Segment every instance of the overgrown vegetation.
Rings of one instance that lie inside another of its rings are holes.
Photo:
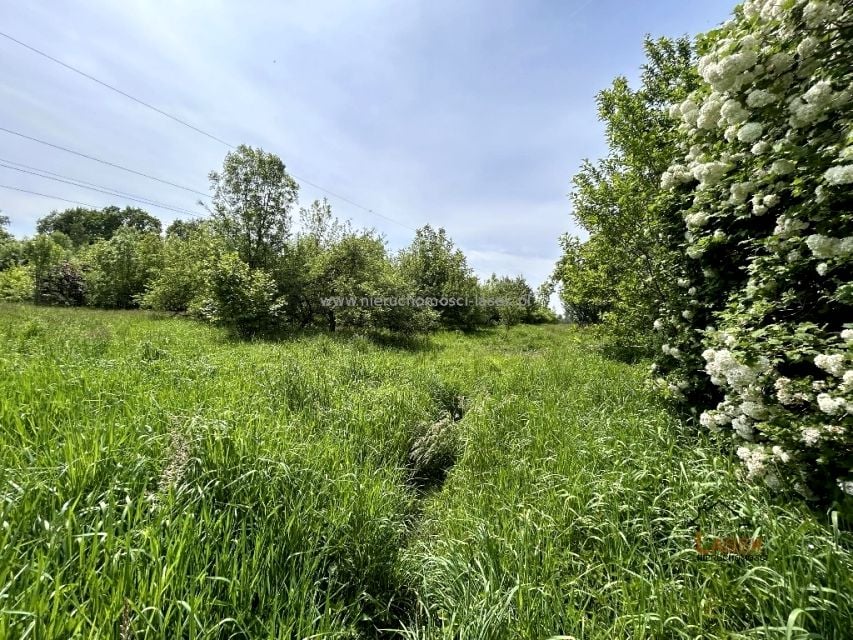
[[[37,638],[372,637],[448,638],[783,637],[846,638],[853,609],[851,536],[800,504],[776,503],[763,487],[742,483],[737,466],[705,439],[686,441],[676,421],[643,385],[644,369],[602,358],[586,332],[563,326],[500,328],[474,336],[443,332],[409,350],[326,333],[287,342],[233,341],[221,329],[143,312],[115,312],[0,305],[0,487],[0,636]],[[764,541],[761,556],[698,556],[694,546],[698,526],[709,549],[714,536],[758,536]],[[413,473],[444,479],[427,487],[412,481]]]
[[[210,173],[212,196],[209,219],[173,222],[162,237],[160,221],[140,209],[108,207],[99,212],[78,207],[50,214],[38,222],[39,235],[19,242],[6,233],[0,238],[0,300],[71,306],[85,305],[123,309],[141,307],[187,314],[225,325],[240,336],[272,335],[317,324],[330,330],[387,331],[412,334],[430,331],[440,326],[468,330],[494,325],[557,321],[546,300],[536,298],[522,277],[493,279],[480,284],[464,255],[443,230],[425,226],[418,230],[411,245],[396,254],[390,253],[383,238],[373,230],[356,230],[335,218],[328,201],[317,201],[300,210],[298,223],[293,219],[298,200],[298,187],[276,155],[243,145],[227,155],[221,172]],[[497,299],[498,305],[484,305],[485,299]]]
[[[850,508],[853,491],[853,285],[853,219],[850,187],[853,182],[852,80],[853,5],[846,2],[807,0],[784,2],[749,0],[720,28],[697,37],[695,60],[688,42],[649,41],[641,88],[633,92],[621,78],[599,96],[600,114],[606,125],[612,155],[597,165],[587,165],[575,179],[575,216],[591,235],[586,242],[564,238],[565,253],[556,271],[567,307],[582,322],[602,322],[620,348],[656,355],[657,387],[707,428],[732,440],[750,479]]]

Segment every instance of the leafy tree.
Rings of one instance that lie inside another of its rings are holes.
[[[162,262],[162,241],[158,235],[140,232],[129,227],[120,228],[109,240],[101,240],[90,246],[82,256],[89,269],[86,275],[87,289],[91,303],[96,306],[112,308],[132,308],[138,306],[142,295],[159,272]]]
[[[70,208],[60,212],[55,211],[37,221],[37,231],[41,234],[50,234],[56,232],[61,232],[70,238],[74,246],[81,247],[102,240],[108,240],[123,226],[145,233],[161,233],[161,224],[159,220],[141,209],[133,207],[118,208],[114,205],[100,210],[81,207]]]
[[[276,299],[276,286],[271,276],[261,269],[253,269],[233,251],[222,255],[214,264],[211,270],[210,299],[203,312],[211,320],[227,327],[238,335],[245,337],[249,337],[270,332],[274,329],[281,310],[280,301]]]
[[[35,283],[37,300],[45,304],[68,306],[83,306],[85,299],[85,276],[80,266],[68,261],[49,267],[39,280]]]
[[[36,284],[42,281],[51,269],[57,266],[68,257],[69,253],[52,235],[40,234],[25,242],[23,249],[23,254]],[[35,293],[35,302],[40,302],[38,289]]]
[[[494,273],[490,278],[484,282],[481,288],[481,296],[490,303],[486,308],[487,316],[490,321],[502,324],[507,327],[531,320],[536,301],[534,293],[522,276],[513,278],[507,276],[499,277]]]
[[[615,339],[622,343],[628,340],[639,350],[649,352],[656,343],[650,330],[659,302],[672,287],[669,248],[659,241],[671,214],[654,206],[660,190],[660,177],[677,153],[677,127],[667,108],[671,101],[683,99],[698,83],[691,46],[686,38],[676,40],[662,39],[645,41],[647,61],[643,68],[640,89],[633,90],[625,77],[616,78],[611,88],[598,93],[599,118],[604,122],[610,149],[608,156],[597,163],[585,162],[573,181],[573,217],[589,234],[589,239],[582,247],[577,239],[563,238],[564,255],[554,275],[562,284],[562,296],[568,314],[583,322],[605,321]]]
[[[596,235],[585,242],[574,236],[564,234],[560,239],[563,253],[555,268],[554,277],[562,286],[559,293],[562,304],[569,319],[580,324],[598,323],[604,318],[604,314],[614,307],[614,291],[617,281],[618,265],[609,262],[606,243]]]
[[[440,298],[468,298],[472,304],[437,307],[440,321],[444,326],[460,328],[471,328],[483,321],[482,315],[473,302],[479,292],[477,280],[462,251],[456,247],[443,228],[433,229],[429,224],[417,230],[411,245],[400,252],[397,259],[401,273],[411,284],[416,297]]]
[[[187,221],[176,219],[166,228],[165,234],[167,238],[174,237],[185,239],[189,238],[196,230],[209,224],[209,221],[199,219]]]
[[[9,224],[9,217],[0,214],[0,271],[7,269],[19,264],[23,259],[23,250],[22,243],[17,240],[10,234],[6,228]]]
[[[162,267],[142,298],[141,305],[145,307],[176,312],[184,312],[197,310],[204,299],[210,296],[211,271],[224,251],[224,247],[221,238],[215,234],[209,224],[193,224],[182,229],[180,233],[167,233],[163,246]]]
[[[678,123],[679,153],[662,173],[659,206],[668,208],[671,222],[660,239],[674,257],[665,267],[678,279],[679,294],[663,300],[656,324],[663,336],[655,367],[664,375],[656,380],[665,394],[696,415],[701,426],[731,439],[748,479],[819,496],[853,510],[853,304],[853,110],[850,60],[853,55],[853,4],[792,0],[779,4],[747,2],[721,27],[698,38],[700,84],[688,95],[671,101],[671,117]]]
[[[32,300],[35,288],[34,280],[31,269],[22,265],[15,265],[0,271],[0,301],[7,302],[26,302]]]
[[[287,245],[272,272],[278,287],[279,294],[287,299],[286,315],[293,322],[301,326],[306,326],[319,319],[322,323],[329,318],[320,301],[329,292],[322,290],[322,284],[316,277],[312,277],[312,265],[318,264],[324,253],[348,235],[352,235],[352,230],[348,222],[340,222],[333,215],[328,200],[314,201],[309,207],[300,209],[300,229],[294,240]],[[315,276],[320,269],[313,269]]]
[[[383,241],[371,232],[347,235],[321,254],[311,267],[311,278],[325,299],[350,299],[352,303],[334,307],[327,303],[322,308],[327,321],[329,330],[334,331],[339,327],[364,328],[370,329],[385,328],[397,331],[416,331],[428,329],[436,315],[431,310],[403,302],[399,299],[412,296],[413,292],[408,281],[396,271],[388,259]]]
[[[209,176],[213,193],[211,212],[218,229],[226,239],[229,247],[237,252],[250,268],[270,268],[284,249],[291,230],[291,213],[298,197],[298,185],[286,171],[284,163],[278,156],[242,144],[235,151],[227,153],[221,172],[211,172]]]

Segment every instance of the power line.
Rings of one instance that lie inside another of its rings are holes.
[[[29,194],[53,199],[73,204],[84,206],[93,209],[99,209],[95,205],[63,198],[29,190],[6,185],[0,184],[0,188],[16,191]]]
[[[133,101],[190,129],[220,143],[231,149],[235,150],[236,146],[157,107],[87,73],[78,68],[50,55],[39,49],[21,41],[6,33],[0,31],[1,36],[57,64]],[[410,230],[417,231],[413,227],[340,195],[318,184],[292,173],[292,177],[299,181],[315,188],[324,193],[359,209]]]
[[[120,191],[92,183],[81,181],[44,170],[32,167],[0,158],[0,166],[5,168],[40,177],[117,197],[124,198],[147,205],[194,217],[198,215],[188,210],[176,207],[146,198]]]
[[[105,160],[77,151],[37,138],[12,130],[0,126],[0,131],[7,133],[78,156],[140,176],[208,198],[209,194],[175,183]]]
[[[123,96],[170,119],[183,125],[222,144],[233,148],[233,145],[173,115],[168,113],[105,82],[40,50],[17,39],[6,33],[0,32],[0,36],[4,37],[13,42],[31,51],[48,59],[57,64]]]

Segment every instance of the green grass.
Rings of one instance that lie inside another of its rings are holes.
[[[306,336],[283,342],[239,343],[208,326],[138,313],[48,309],[4,305],[0,315],[0,638],[521,638],[849,638],[853,609],[851,537],[801,503],[777,501],[764,490],[741,482],[736,467],[710,443],[682,428],[643,388],[643,369],[602,358],[589,335],[566,327],[525,327],[473,336],[445,333],[405,349],[356,337]],[[462,394],[468,412],[450,427],[458,455],[444,482],[425,487],[412,481],[408,453],[426,425],[438,420]],[[765,544],[762,557],[699,557],[693,547],[694,517],[708,498],[724,504],[699,518],[706,536],[759,535]]]

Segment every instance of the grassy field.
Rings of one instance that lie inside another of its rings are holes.
[[[643,389],[643,368],[601,358],[590,335],[564,326],[523,327],[471,336],[443,334],[402,346],[322,334],[278,342],[239,343],[207,325],[138,313],[45,309],[6,305],[0,313],[0,638],[508,638],[850,638],[853,607],[852,536],[798,502],[783,503],[739,480],[737,469],[713,444],[685,430]],[[698,525],[706,537],[754,536],[764,543],[759,556],[698,555],[693,538]]]

